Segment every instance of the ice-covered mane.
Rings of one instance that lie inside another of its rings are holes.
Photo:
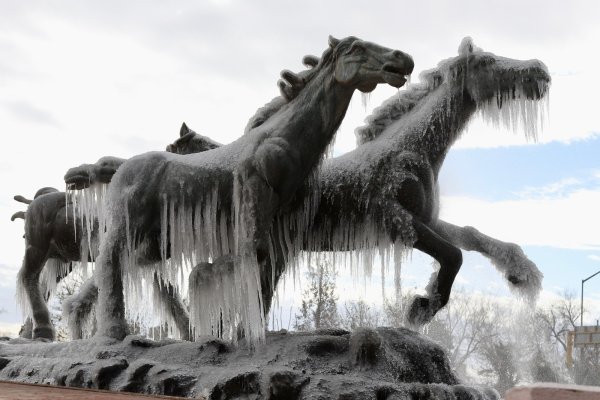
[[[335,61],[339,54],[348,49],[357,38],[353,37],[348,37],[336,43],[330,37],[330,46],[324,52],[321,58],[311,55],[304,56],[302,62],[308,69],[295,73],[289,70],[283,70],[281,73],[281,79],[277,82],[281,95],[274,98],[256,111],[255,115],[250,118],[244,130],[244,134],[261,125],[268,119],[281,109],[285,105],[297,97],[306,86],[318,73],[321,70]]]
[[[458,56],[441,61],[436,68],[424,71],[419,76],[420,82],[408,86],[406,90],[387,100],[365,119],[366,124],[355,130],[358,145],[374,140],[390,125],[396,122],[416,106],[428,94],[443,84],[460,84],[466,89],[467,81],[471,82],[470,95],[477,104],[479,114],[488,122],[496,126],[501,125],[514,131],[523,127],[526,137],[536,139],[538,128],[543,121],[543,116],[547,103],[538,101],[548,89],[549,82],[540,79],[531,88],[531,71],[539,68],[546,71],[546,67],[537,60],[519,61],[500,57],[476,47],[470,37],[465,37],[459,46]],[[486,75],[472,77],[479,70],[487,70]]]

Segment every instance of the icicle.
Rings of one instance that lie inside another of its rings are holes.
[[[361,103],[363,108],[366,113],[368,109],[368,107],[370,102],[371,94],[370,92],[364,93],[366,92],[361,92]]]
[[[546,95],[544,99],[528,99],[526,94],[522,85],[515,85],[512,91],[505,91],[499,92],[491,99],[480,104],[478,112],[485,121],[496,127],[503,127],[514,131],[523,130],[527,139],[536,141],[538,131],[543,129],[544,120],[548,106],[548,98]],[[541,86],[538,91],[543,92]]]
[[[74,224],[75,235],[77,231],[77,224],[79,224],[87,240],[82,242],[88,246],[87,252],[92,260],[96,259],[98,246],[104,235],[107,226],[106,209],[104,201],[108,185],[106,184],[94,184],[89,187],[81,190],[66,190],[67,204],[71,205]]]

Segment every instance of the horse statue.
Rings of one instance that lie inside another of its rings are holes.
[[[97,229],[102,233],[106,228],[104,196],[106,189],[117,169],[125,161],[104,157],[94,164],[86,164],[69,169],[64,178],[73,204],[74,213],[78,215],[83,227],[83,221],[95,221],[93,226],[85,226],[87,232]],[[64,301],[63,312],[68,323],[71,337],[77,339],[90,335],[95,330],[94,309],[98,294],[98,288],[94,279],[90,278],[83,284],[78,292]],[[194,328],[189,325],[189,316],[180,299],[176,288],[169,282],[158,281],[155,273],[152,291],[153,305],[159,312],[159,318],[169,326],[176,326],[182,339],[194,339],[188,333]],[[304,87],[304,80],[300,77],[309,75],[310,69],[295,74],[285,70],[279,83],[282,94],[257,110],[247,123],[244,133],[262,124]],[[180,129],[180,137],[165,148],[169,152],[182,155],[203,152],[223,145],[190,129],[184,122]],[[314,56],[306,56],[302,59],[306,66],[313,68],[318,64],[319,59]]]
[[[310,228],[296,235],[287,234],[299,226],[304,214],[303,205],[308,201],[302,196],[279,214],[270,231],[276,245],[271,254],[274,260],[261,276],[265,302],[269,304],[279,279],[291,259],[301,251],[316,253],[324,251],[351,251],[362,258],[367,273],[376,253],[382,254],[385,261],[391,253],[399,255],[405,247],[413,247],[433,257],[440,265],[427,289],[429,296],[416,298],[409,309],[408,321],[416,325],[427,323],[448,301],[453,281],[462,263],[462,254],[459,248],[478,251],[491,260],[518,293],[534,296],[541,287],[541,273],[516,244],[503,242],[488,236],[471,227],[459,227],[438,218],[439,204],[438,174],[449,149],[463,131],[470,118],[478,111],[494,122],[502,122],[514,128],[524,125],[526,135],[535,136],[537,109],[543,109],[542,99],[548,90],[550,78],[545,65],[538,60],[522,61],[500,57],[476,48],[470,38],[465,38],[459,48],[459,55],[441,62],[438,67],[421,74],[421,83],[414,84],[376,109],[366,125],[357,130],[360,146],[340,157],[325,160],[314,185],[320,189],[320,199],[309,201],[317,206]],[[199,264],[190,275],[190,300],[192,321],[197,324],[203,312],[203,302],[209,301],[211,291],[221,290],[231,278],[220,276],[234,273],[224,266],[219,270],[208,264]]]
[[[98,213],[90,213],[91,204],[101,201],[101,193],[104,189],[102,185],[107,184],[125,159],[109,156],[98,159],[97,163],[83,165],[69,169],[65,177],[68,189],[72,190],[92,187],[97,196],[87,197],[87,210],[74,204],[74,200],[83,203],[79,197],[68,196],[54,188],[46,187],[37,191],[32,201],[22,196],[15,196],[15,200],[29,205],[27,211],[16,212],[11,219],[21,218],[25,219],[25,231],[26,247],[24,260],[17,278],[17,299],[25,316],[27,316],[20,337],[53,340],[55,335],[46,303],[54,292],[56,285],[72,271],[74,262],[80,263],[86,277],[87,263],[94,260],[97,255],[100,231],[105,228]],[[163,281],[157,274],[153,280],[156,296],[159,302],[167,305],[164,314],[170,326],[175,326],[182,339],[189,339],[189,318],[185,307],[171,284]],[[76,308],[84,316],[91,314],[95,294],[93,280],[84,283],[80,290],[93,297],[77,304],[67,300],[64,305],[66,314]],[[77,339],[83,337],[83,326],[70,325],[72,338]]]
[[[411,226],[413,215],[407,213],[398,218],[397,211],[403,209],[406,201],[414,201],[414,197],[387,196],[391,193],[407,194],[401,190],[407,184],[418,185],[420,176],[430,177],[429,186],[432,197],[426,206],[434,206],[428,225],[445,245],[481,252],[503,273],[511,288],[522,294],[531,295],[540,289],[542,276],[534,263],[528,259],[518,245],[504,242],[488,236],[471,227],[459,227],[439,219],[437,215],[438,202],[437,177],[443,162],[443,157],[463,130],[470,117],[479,110],[486,110],[488,118],[496,113],[505,113],[512,118],[505,121],[510,124],[519,122],[513,118],[530,118],[535,116],[515,113],[514,104],[536,110],[536,102],[544,97],[549,85],[549,77],[543,64],[537,61],[510,60],[477,50],[470,39],[465,39],[460,46],[459,56],[440,63],[438,67],[421,74],[421,83],[410,85],[407,90],[393,97],[369,117],[367,125],[356,130],[361,142],[356,150],[344,156],[326,160],[315,185],[323,190],[318,202],[315,221],[298,248],[305,251],[353,251],[361,254],[368,262],[374,254],[373,249],[388,251],[392,245],[399,256],[404,245],[399,232],[407,231],[408,240],[414,234]],[[219,295],[215,290],[223,291],[224,285],[232,280],[233,270],[224,264],[220,269],[211,264],[199,264],[190,275],[190,299],[192,319],[196,325],[211,298]],[[277,283],[290,258],[283,249],[292,245],[277,246],[276,267],[261,276],[266,314]],[[215,143],[206,137],[196,134],[184,125],[179,138],[166,149],[184,155],[204,150],[206,141]],[[349,237],[349,228],[339,221],[355,221],[361,224],[377,221],[387,214],[393,219],[367,231],[365,240],[344,241]],[[282,97],[275,99],[259,110],[248,124],[248,130],[265,123],[285,102]],[[435,143],[441,157],[431,157],[426,152],[418,157],[410,153],[417,135],[425,143]],[[294,202],[277,217],[279,224],[301,211],[303,200]],[[485,87],[497,90],[496,111],[488,103],[494,94],[483,94]],[[415,158],[427,160],[416,171],[410,161]],[[472,73],[462,76],[454,69],[468,67]],[[396,178],[382,186],[386,191],[374,190],[388,177]],[[271,235],[279,236],[281,230],[274,224]],[[462,92],[464,101],[450,101]],[[359,174],[355,169],[359,164],[365,167]],[[479,93],[478,101],[473,100],[475,93]],[[500,76],[503,81],[502,86],[497,82]],[[456,115],[458,121],[447,116]],[[399,281],[399,270],[394,279]],[[418,324],[425,321],[412,319]],[[507,89],[514,93],[507,96]]]
[[[255,343],[264,340],[264,320],[260,274],[269,251],[269,230],[275,213],[291,199],[316,168],[344,117],[354,90],[371,91],[382,82],[401,88],[414,66],[412,59],[405,53],[352,37],[339,40],[330,37],[329,46],[315,67],[301,77],[306,84],[298,93],[280,86],[283,96],[292,97],[266,121],[230,144],[198,154],[178,155],[162,152],[151,152],[133,158],[124,163],[114,176],[107,192],[108,226],[96,264],[96,278],[99,289],[97,315],[99,335],[122,339],[128,331],[124,316],[124,288],[138,273],[141,265],[167,259],[172,254],[170,265],[198,260],[216,260],[221,256],[234,255],[236,295],[234,302],[227,304],[250,342]],[[206,310],[205,319],[213,322],[218,311]],[[177,273],[177,268],[168,267],[172,275]]]

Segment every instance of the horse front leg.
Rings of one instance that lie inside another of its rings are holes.
[[[40,275],[45,263],[47,259],[47,248],[42,248],[31,244],[27,244],[24,260],[17,279],[17,291],[22,307],[30,310],[30,314],[33,321],[33,331],[32,338],[54,340],[55,338],[55,331],[52,325],[48,308],[43,294],[40,287]]]
[[[96,264],[95,279],[98,286],[97,327],[97,335],[110,337],[121,341],[129,332],[125,317],[125,312],[122,271],[123,267],[121,258],[125,244],[126,230],[124,218],[114,216],[102,242]]]
[[[491,262],[504,276],[511,283],[511,288],[528,297],[535,297],[541,289],[541,283],[543,275],[534,262],[525,255],[521,247],[516,244],[504,242],[484,234],[470,226],[460,227],[442,220],[437,220],[433,226],[434,231],[450,242],[463,249],[470,251],[476,251],[488,258]]]
[[[447,304],[450,297],[451,289],[455,278],[462,264],[462,253],[457,247],[443,238],[429,227],[416,219],[413,219],[412,223],[417,237],[414,247],[436,259],[440,263],[440,268],[436,275],[432,276],[431,282],[428,287],[428,297],[417,296],[413,301],[409,309],[408,316],[408,322],[414,325],[422,325],[431,321],[437,312]]]
[[[236,228],[235,232],[237,243],[236,250],[235,269],[236,277],[241,284],[240,298],[245,302],[242,312],[242,324],[246,334],[253,343],[264,341],[266,321],[264,298],[262,285],[266,281],[263,275],[267,272],[266,264],[269,259],[269,235],[274,217],[279,205],[279,197],[259,174],[253,173],[243,179],[238,178],[237,188],[233,190],[238,193],[239,198],[236,202]]]
[[[170,319],[175,325],[180,335],[180,339],[189,341],[191,340],[190,329],[190,319],[188,311],[186,307],[174,286],[155,273],[153,281],[153,288],[161,304],[156,304],[155,307],[163,310],[169,315]]]

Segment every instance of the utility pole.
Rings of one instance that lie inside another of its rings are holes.
[[[581,311],[580,318],[580,326],[583,327],[583,311],[584,291],[584,283],[599,274],[600,274],[600,271],[597,272],[587,278],[582,280],[581,287],[581,308],[580,313]]]

